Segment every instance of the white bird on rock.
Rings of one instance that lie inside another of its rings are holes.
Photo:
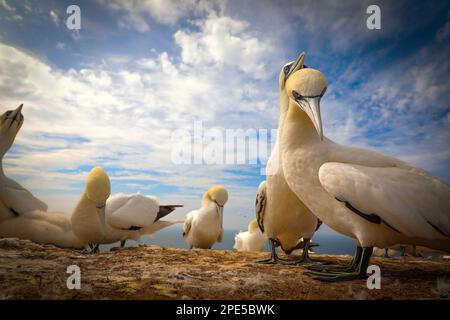
[[[314,278],[325,281],[336,281],[362,278],[366,277],[366,271],[374,246],[383,248],[398,244],[420,245],[439,250],[450,251],[450,188],[449,184],[420,169],[414,167],[402,161],[372,151],[339,145],[324,137],[320,112],[320,101],[327,88],[327,80],[320,71],[304,67],[291,75],[286,84],[286,91],[289,97],[289,105],[280,141],[282,164],[286,180],[291,189],[316,216],[333,229],[356,240],[357,252],[350,266],[343,270],[336,267],[309,267],[316,271],[310,273]]]
[[[189,212],[186,217],[183,228],[183,235],[190,248],[198,248],[209,249],[217,242],[222,242],[224,233],[223,224],[223,209],[228,199],[228,193],[224,187],[220,186],[212,186],[203,196],[200,209]]]
[[[78,204],[73,211],[72,216],[62,213],[54,213],[38,210],[34,210],[20,214],[16,217],[7,220],[0,224],[0,237],[17,237],[22,239],[26,239],[43,244],[52,244],[60,247],[79,248],[85,248],[89,243],[94,253],[98,248],[98,244],[95,248],[93,245],[99,243],[103,237],[104,213],[104,207],[110,192],[109,180],[103,169],[96,167],[90,173],[87,178],[85,189]]]
[[[234,248],[238,251],[260,251],[263,249],[265,242],[267,238],[261,231],[259,227],[256,219],[253,219],[248,225],[248,231],[239,233],[235,235],[235,241]]]
[[[120,241],[123,248],[127,239],[138,240],[141,236],[152,234],[163,228],[183,221],[164,221],[160,219],[182,205],[174,205],[160,206],[156,198],[138,194],[126,195],[128,194],[119,194],[109,197],[110,189],[110,184],[108,174],[102,169],[98,167],[92,170],[89,175],[85,190],[86,196],[82,198],[71,218],[74,231],[81,239],[90,245],[96,253],[100,244],[108,244]],[[92,214],[92,210],[79,210],[79,206],[91,206],[95,204],[97,207],[99,215]],[[92,199],[98,199],[93,202]]]
[[[161,219],[182,205],[160,205],[156,197],[138,194],[127,194],[119,193],[108,198],[106,205],[106,227],[105,236],[101,243],[106,244],[112,243],[120,241],[123,248],[127,239],[138,240],[141,236],[154,234],[157,231],[174,224],[183,223],[184,220],[167,221]]]
[[[24,121],[24,117],[21,112],[23,105],[20,105],[17,109],[7,111],[0,116],[0,223],[8,219],[20,216],[22,214],[34,210],[47,211],[47,205],[42,201],[37,198],[29,191],[16,182],[5,175],[3,169],[3,158],[14,142],[15,138],[21,127]]]

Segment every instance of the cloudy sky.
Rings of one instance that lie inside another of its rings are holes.
[[[0,113],[24,103],[25,123],[13,147],[4,160],[5,171],[48,203],[51,210],[71,211],[82,189],[86,173],[95,165],[102,165],[110,175],[114,192],[155,194],[165,203],[180,203],[186,206],[172,216],[179,217],[198,206],[203,192],[213,184],[223,184],[229,189],[230,199],[225,209],[224,223],[227,228],[242,229],[254,215],[254,199],[257,186],[265,178],[260,173],[263,164],[175,165],[172,160],[173,143],[171,134],[181,129],[192,133],[194,122],[201,121],[204,129],[215,129],[222,133],[227,129],[275,129],[278,121],[278,74],[283,64],[294,59],[302,50],[307,53],[306,64],[322,71],[328,78],[329,88],[322,102],[325,135],[340,143],[371,148],[417,165],[446,180],[450,181],[450,92],[449,88],[450,26],[450,9],[447,1],[249,1],[150,0],[146,1],[95,0],[91,1],[22,1],[0,0]],[[75,2],[81,8],[81,31],[66,28],[66,8]],[[366,8],[375,3],[381,7],[381,30],[368,30]]]

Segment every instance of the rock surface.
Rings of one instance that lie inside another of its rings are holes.
[[[267,257],[267,253],[242,253],[218,250],[191,250],[153,246],[143,246],[96,254],[84,254],[80,252],[39,245],[28,241],[13,239],[0,239],[0,299],[448,299],[450,295],[450,260],[432,261],[414,258],[391,259],[381,258],[372,258],[371,264],[380,265],[382,277],[380,290],[371,290],[367,289],[365,280],[361,280],[336,283],[324,283],[314,280],[303,274],[306,269],[302,266],[263,265],[254,262]],[[67,267],[71,265],[78,265],[81,271],[81,290],[68,290],[66,283],[68,275]],[[322,258],[341,264],[349,263],[352,257],[321,255]]]

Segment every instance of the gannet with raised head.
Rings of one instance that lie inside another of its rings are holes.
[[[107,199],[110,195],[111,187],[109,178],[106,172],[100,167],[94,167],[89,173],[87,177],[84,191],[71,217],[71,222],[74,233],[82,242],[90,245],[93,252],[97,252],[99,248],[99,244],[103,242],[106,232],[106,225],[105,208]]]
[[[235,241],[234,248],[238,251],[260,251],[262,250],[267,239],[265,235],[261,231],[259,227],[256,219],[253,219],[248,225],[248,231],[239,233],[235,235]]]
[[[286,93],[285,86],[286,82],[293,73],[305,67],[304,62],[305,54],[302,52],[296,60],[285,65],[281,70],[279,76],[280,113],[277,140],[272,153],[267,164],[267,178],[266,182],[262,182],[259,187],[256,200],[256,211],[258,223],[261,229],[269,239],[271,250],[271,256],[268,260],[258,261],[264,263],[274,263],[293,264],[313,261],[308,256],[310,240],[314,234],[319,225],[318,220],[313,214],[290,189],[286,182],[281,164],[281,159],[279,149],[279,138],[284,126],[284,121],[288,107],[289,98]],[[289,255],[294,250],[299,249],[302,244],[305,246],[302,254],[298,259],[288,261],[278,258],[274,247],[280,246],[283,251]],[[305,240],[300,242],[301,237]]]
[[[0,223],[8,219],[16,217],[26,212],[36,210],[47,211],[47,205],[42,201],[36,198],[33,194],[16,182],[5,175],[3,169],[3,158],[13,144],[17,134],[20,130],[24,121],[24,117],[21,112],[23,105],[22,103],[17,109],[4,112],[0,117]]]
[[[327,88],[327,80],[320,71],[308,68],[297,70],[287,81],[286,88],[289,99],[288,109],[280,141],[282,164],[286,180],[291,189],[316,216],[333,229],[356,240],[357,252],[350,267],[344,270],[328,267],[312,269],[323,271],[308,273],[315,278],[324,281],[335,281],[364,278],[370,258],[374,246],[383,248],[398,244],[416,244],[440,250],[450,251],[450,188],[449,184],[420,169],[414,167],[402,161],[372,151],[339,145],[324,137],[320,112],[320,101]]]
[[[141,236],[154,234],[155,232],[171,225],[184,222],[184,220],[167,221],[161,219],[182,205],[160,205],[158,199],[152,196],[137,194],[126,194],[121,193],[110,196],[106,203],[106,227],[104,239],[99,243],[106,244],[113,243],[119,241],[121,242],[121,247],[124,247],[126,240],[138,240]]]
[[[189,212],[186,217],[183,227],[183,235],[190,248],[198,248],[209,249],[217,242],[222,242],[224,230],[223,227],[223,208],[228,199],[228,193],[224,187],[220,186],[214,186],[204,193],[202,200],[200,209]]]

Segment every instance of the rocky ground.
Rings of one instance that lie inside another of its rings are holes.
[[[153,246],[143,246],[96,254],[85,254],[80,252],[35,244],[31,242],[14,239],[1,239],[0,244],[0,299],[448,299],[450,295],[450,260],[441,260],[433,261],[415,258],[388,259],[384,258],[372,258],[371,263],[379,265],[382,273],[381,290],[367,290],[366,280],[361,280],[336,283],[324,283],[314,280],[303,274],[306,269],[302,266],[263,265],[254,262],[266,257],[268,253],[240,253],[231,251],[211,250],[191,250]],[[81,271],[81,290],[68,290],[66,283],[68,275],[67,267],[71,265],[78,265]],[[321,256],[341,265],[347,263],[352,259],[346,256]]]

